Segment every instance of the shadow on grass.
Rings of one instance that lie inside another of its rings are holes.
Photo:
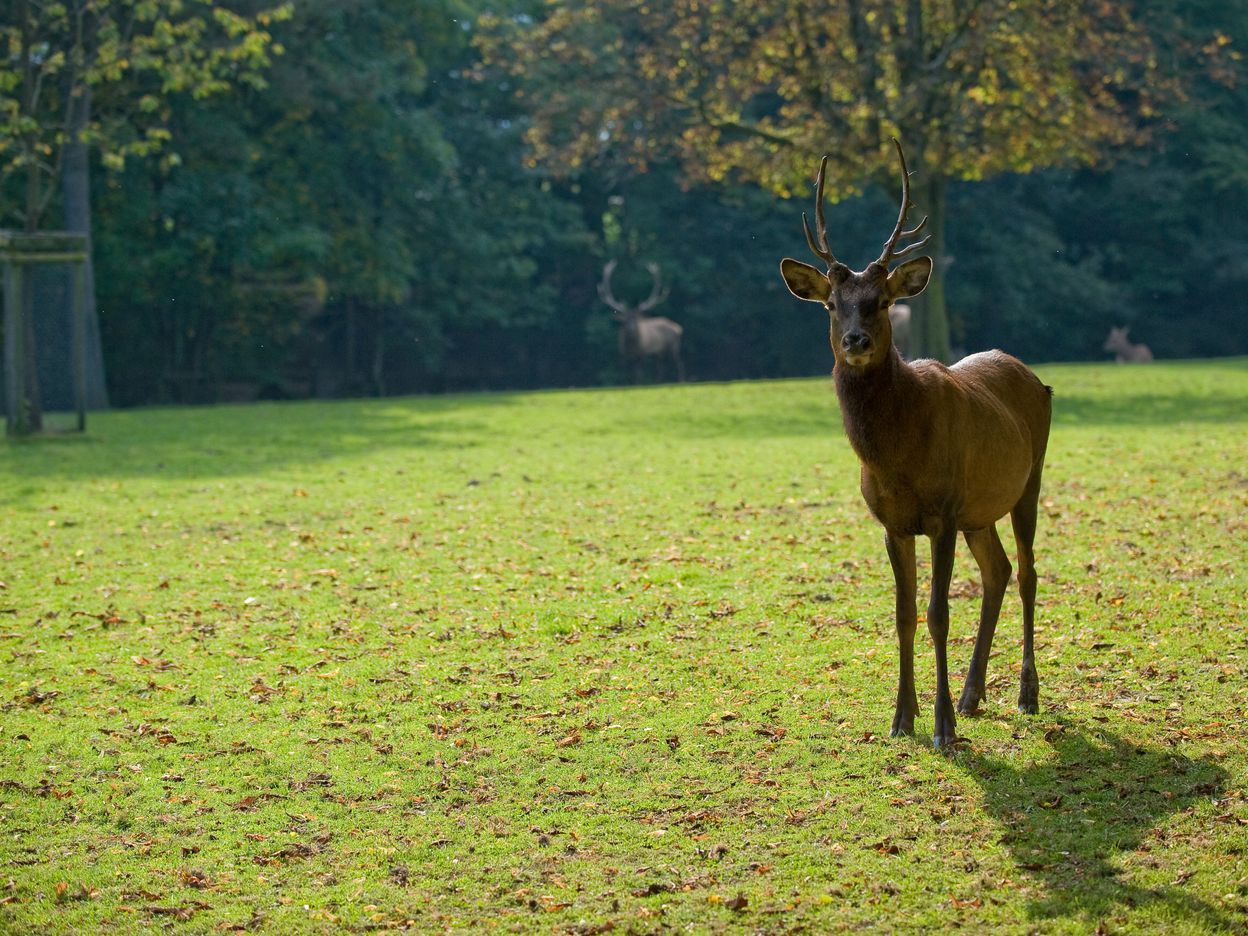
[[[205,407],[114,411],[89,418],[87,434],[49,435],[3,444],[4,466],[15,478],[35,482],[47,478],[82,480],[149,478],[188,479],[243,476],[286,467],[302,468],[318,461],[398,448],[425,449],[464,449],[478,446],[489,428],[479,418],[483,409],[514,404],[514,396],[508,393],[469,396],[305,403],[269,403]]]
[[[711,411],[687,415],[681,420],[658,424],[652,421],[643,422],[639,420],[633,423],[634,431],[640,434],[662,433],[675,438],[704,440],[725,439],[739,440],[744,444],[765,439],[811,438],[818,440],[836,439],[843,442],[844,434],[835,398],[829,394],[830,400],[824,405],[806,410],[778,412],[756,412],[736,414]]]
[[[1168,426],[1179,424],[1212,424],[1248,421],[1248,358],[1221,358],[1215,359],[1158,362],[1150,365],[1124,366],[1089,364],[1054,365],[1038,368],[1041,378],[1054,387],[1054,422],[1059,425],[1091,425],[1115,427]]]
[[[986,809],[1006,827],[1001,842],[1010,850],[1019,868],[1042,886],[1044,893],[1029,908],[1034,919],[1081,916],[1093,926],[1122,906],[1165,905],[1164,917],[1187,919],[1212,928],[1230,930],[1233,922],[1221,909],[1185,892],[1181,881],[1157,887],[1144,887],[1127,880],[1128,873],[1114,864],[1119,855],[1138,853],[1147,864],[1149,852],[1165,853],[1166,837],[1151,835],[1167,818],[1221,792],[1228,778],[1225,770],[1207,761],[1184,757],[1169,749],[1139,746],[1113,733],[1097,731],[1093,738],[1059,723],[1048,735],[1057,757],[1051,761],[1021,768],[1010,762],[970,754],[970,775],[983,788]],[[1182,870],[1199,873],[1198,867]]]
[[[1227,423],[1248,421],[1248,398],[1234,392],[1204,392],[1132,393],[1112,398],[1099,395],[1062,394],[1059,388],[1054,398],[1053,422],[1058,425],[1159,426],[1187,423]]]

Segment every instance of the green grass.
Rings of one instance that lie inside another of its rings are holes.
[[[3,933],[172,932],[516,931],[553,932],[932,930],[954,927],[1007,933],[1248,932],[1248,745],[1248,361],[1040,368],[1057,397],[1038,540],[1040,716],[1015,712],[1020,633],[1017,595],[1006,597],[984,714],[958,722],[967,742],[948,755],[930,749],[933,666],[926,638],[919,647],[919,737],[888,740],[896,680],[891,578],[880,531],[864,509],[829,380],[108,413],[91,417],[89,435],[0,444],[0,925]],[[959,678],[971,654],[978,576],[961,543],[954,580],[952,667]]]

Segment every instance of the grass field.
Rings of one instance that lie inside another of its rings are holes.
[[[958,722],[965,741],[950,755],[931,750],[933,663],[925,633],[918,651],[921,716],[916,739],[888,739],[896,681],[891,577],[880,531],[862,505],[829,380],[121,412],[92,416],[89,435],[0,444],[0,932],[338,933],[380,930],[560,932],[938,930],[1063,933],[1248,933],[1248,360],[1139,366],[1040,367],[1057,394],[1037,548],[1040,716],[1016,713],[1020,604],[1011,589],[998,631],[985,712]],[[959,678],[969,659],[979,592],[970,552],[958,544],[950,665]]]

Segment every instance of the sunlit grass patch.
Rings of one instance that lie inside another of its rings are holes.
[[[825,931],[845,927],[1073,932],[1236,930],[1245,927],[1245,680],[1248,514],[1248,366],[1232,361],[1138,367],[1043,367],[1056,409],[1038,537],[1040,716],[1016,714],[1019,608],[1012,592],[1002,613],[984,714],[958,723],[966,742],[948,757],[930,750],[932,661],[919,651],[919,737],[888,740],[896,678],[891,578],[880,532],[862,505],[828,380],[109,413],[92,416],[90,435],[0,446],[0,863],[0,929],[17,932],[172,929],[332,932],[375,929],[607,932],[679,928]],[[963,548],[955,572],[951,664],[957,676],[968,661],[979,592],[973,563]]]

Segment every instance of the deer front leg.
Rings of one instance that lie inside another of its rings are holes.
[[[918,709],[914,675],[914,638],[917,626],[915,541],[913,536],[903,536],[886,533],[886,547],[895,578],[896,624],[899,648],[899,677],[895,712],[890,736],[910,735],[914,734],[914,721]]]
[[[931,535],[932,575],[932,591],[928,609],[928,628],[934,645],[937,679],[933,741],[935,747],[940,748],[952,745],[956,740],[956,720],[949,687],[947,656],[947,641],[949,625],[948,595],[952,572],[957,533],[955,525],[947,522],[942,530]]]
[[[678,347],[673,353],[673,358],[675,365],[676,378],[678,382],[682,383],[686,381],[686,376],[682,358]]]

